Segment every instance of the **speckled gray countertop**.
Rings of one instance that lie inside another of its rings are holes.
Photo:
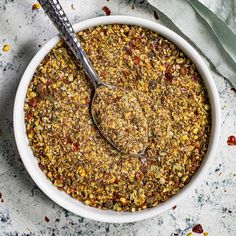
[[[148,235],[187,235],[195,224],[200,223],[210,236],[225,235],[236,236],[236,146],[227,146],[227,136],[236,135],[236,94],[224,78],[217,74],[206,60],[206,64],[210,67],[220,95],[222,114],[222,128],[220,141],[215,158],[208,175],[192,195],[188,197],[175,208],[151,219],[135,223],[123,224],[112,224],[95,222],[75,215],[65,210],[53,202],[43,193],[36,186],[26,171],[21,161],[15,145],[12,122],[12,112],[15,93],[21,77],[28,63],[41,46],[57,32],[41,9],[32,11],[33,0],[1,0],[0,5],[0,49],[6,43],[11,44],[11,50],[7,53],[0,50],[0,192],[2,196],[0,200],[0,235],[81,235],[138,235],[143,236]],[[155,19],[153,15],[153,8],[149,6],[143,1],[109,0],[63,0],[62,4],[66,12],[73,23],[89,18],[105,14],[101,9],[105,4],[110,8],[113,14],[119,14],[140,16],[164,24],[175,30],[174,26],[162,15],[158,12],[160,19]]]

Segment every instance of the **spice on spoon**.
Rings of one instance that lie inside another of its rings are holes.
[[[141,153],[145,150],[148,140],[147,132],[148,126],[146,118],[138,101],[136,97],[130,92],[120,89],[103,86],[98,88],[95,95],[92,106],[92,114],[94,119],[103,135],[116,147],[122,152],[130,154],[137,154]]]

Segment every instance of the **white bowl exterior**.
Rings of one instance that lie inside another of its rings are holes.
[[[46,178],[45,174],[41,171],[30,147],[26,132],[24,116],[24,100],[26,96],[28,86],[37,67],[43,59],[60,40],[59,36],[52,38],[49,42],[44,45],[34,57],[26,69],[24,74],[20,82],[15,99],[14,110],[14,130],[16,142],[22,160],[27,170],[34,181],[43,192],[55,202],[64,208],[78,215],[98,221],[114,223],[124,223],[137,221],[149,218],[167,210],[178,203],[182,199],[191,193],[196,187],[196,186],[206,174],[213,157],[216,150],[220,131],[220,107],[219,98],[215,84],[209,70],[196,50],[183,39],[175,33],[162,25],[146,20],[139,18],[127,16],[104,16],[83,21],[73,26],[76,32],[99,25],[110,24],[120,24],[137,25],[154,31],[167,38],[185,53],[193,62],[196,66],[206,85],[211,105],[212,120],[212,124],[210,141],[207,153],[200,167],[193,177],[188,185],[187,185],[178,193],[167,201],[156,207],[136,212],[117,212],[109,210],[103,210],[87,206],[74,199],[64,192],[59,190]]]

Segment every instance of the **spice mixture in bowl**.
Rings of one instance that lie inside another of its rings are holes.
[[[215,84],[209,70],[200,56],[185,40],[164,26],[141,18],[126,16],[105,16],[86,20],[73,26],[101,79],[105,83],[113,85],[120,91],[124,91],[132,95],[132,103],[127,103],[130,97],[124,100],[120,99],[108,111],[102,102],[99,112],[94,106],[98,121],[101,117],[111,123],[120,120],[119,131],[130,133],[124,128],[126,124],[134,139],[142,137],[134,135],[137,129],[147,134],[141,141],[145,150],[145,155],[126,155],[115,150],[100,134],[94,126],[89,109],[93,90],[81,67],[57,35],[42,47],[29,64],[20,82],[16,95],[14,107],[14,133],[20,156],[28,172],[39,188],[56,203],[75,214],[95,220],[116,223],[132,222],[149,218],[170,209],[188,195],[192,194],[197,185],[204,178],[213,159],[219,137],[220,127],[220,109],[219,98]],[[123,147],[127,137],[119,135],[118,141]],[[138,122],[134,119],[132,110],[134,106],[138,112]],[[101,113],[103,109],[112,115],[107,117]],[[110,131],[103,121],[103,131]],[[115,126],[113,136],[118,131]],[[117,112],[121,107],[123,112]]]
[[[153,207],[167,200],[176,194],[187,184],[198,169],[207,152],[211,127],[211,108],[203,81],[194,64],[175,45],[165,38],[150,30],[137,26],[113,24],[95,27],[78,32],[78,36],[94,67],[103,82],[131,92],[137,100],[145,117],[142,130],[147,131],[145,155],[133,156],[121,153],[113,148],[101,135],[97,130],[91,119],[90,106],[92,95],[92,87],[87,80],[83,70],[65,44],[61,41],[52,49],[37,68],[32,80],[29,84],[24,106],[26,129],[29,142],[34,154],[38,159],[40,168],[58,189],[64,191],[75,199],[93,207],[118,211],[136,211]],[[103,124],[121,119],[120,124],[124,129],[126,124],[122,126],[122,119],[111,112],[106,114],[106,108],[100,117]],[[119,106],[126,110],[125,101],[121,100]],[[115,133],[122,143],[125,137],[119,136],[119,132]],[[129,124],[134,126],[135,119]]]

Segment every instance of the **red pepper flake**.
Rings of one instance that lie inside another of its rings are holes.
[[[64,140],[64,143],[66,144],[70,143],[68,144],[72,144],[73,143],[69,135],[67,135]]]
[[[197,82],[197,81],[201,80],[200,79],[199,75],[196,75],[196,74],[192,76],[192,79]]]
[[[232,135],[233,136],[229,136],[227,142],[228,145],[231,146],[235,146],[236,144],[236,137]]]
[[[169,47],[169,43],[165,42],[167,41],[162,41],[161,46],[162,49],[168,49]]]
[[[76,152],[77,151],[79,150],[78,145],[76,143],[72,143],[72,147],[71,145],[72,149],[72,151]]]
[[[48,217],[46,215],[45,218],[44,218],[46,222],[49,222],[50,221]]]
[[[47,168],[46,167],[40,163],[38,163],[39,168],[43,171]]]
[[[123,74],[124,76],[128,77],[130,74],[130,72],[125,70],[124,69]]]
[[[100,75],[101,77],[105,78],[107,74],[107,72],[103,71],[102,71]]]
[[[186,75],[188,71],[189,70],[185,67],[181,67],[180,70],[180,74],[182,75]]]
[[[125,52],[129,55],[132,55],[132,49],[129,47],[124,47]]]
[[[140,63],[140,58],[138,56],[134,56],[134,64],[137,65]]]
[[[204,230],[203,229],[201,224],[197,224],[199,225],[194,226],[192,230],[194,233],[199,233],[199,234],[203,233]]]
[[[159,17],[156,11],[154,11],[154,18],[157,20],[159,20]]]
[[[173,68],[172,65],[173,64],[167,63],[166,66],[166,73],[171,73]]]
[[[47,79],[46,84],[46,86],[48,86],[52,83],[51,79]]]
[[[139,180],[143,178],[143,173],[142,172],[138,172],[138,174],[137,172],[135,176],[136,180]]]
[[[165,76],[166,80],[171,81],[173,78],[172,74],[170,73],[165,73]]]
[[[26,116],[26,120],[29,122],[32,117],[32,114],[31,113],[27,113]]]
[[[112,198],[116,200],[121,198],[122,197],[119,193],[115,192],[114,191]]]
[[[28,103],[29,103],[30,106],[35,107],[37,103],[36,99],[35,98],[31,98],[33,99],[30,99]]]
[[[102,30],[105,35],[107,36],[107,33],[108,29],[107,28],[103,28]]]
[[[105,6],[101,9],[107,14],[105,15],[110,15],[111,14],[111,10],[106,6]]]
[[[142,41],[141,37],[134,37],[129,43],[129,44],[131,47],[131,49],[134,48],[140,47],[141,43],[141,39]]]

